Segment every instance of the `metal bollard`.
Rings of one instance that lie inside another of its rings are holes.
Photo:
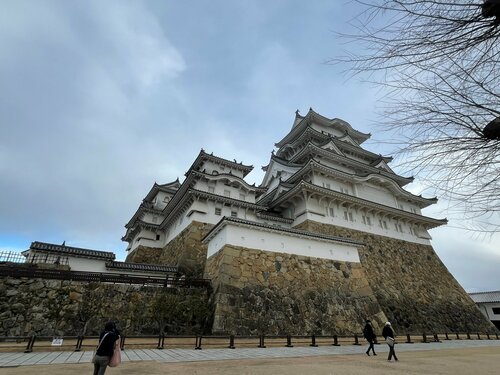
[[[499,333],[495,333],[497,341],[499,339],[498,334]]]
[[[259,337],[259,346],[257,347],[262,348],[266,348],[265,343],[265,338],[264,334],[261,334]]]
[[[231,349],[235,349],[234,340],[234,335],[230,335],[229,340],[229,344],[228,348]]]
[[[317,347],[318,345],[316,343],[316,338],[314,334],[311,337],[311,342],[310,346],[313,347]]]
[[[442,341],[440,341],[437,333],[434,333],[433,338],[434,336],[434,342],[436,342],[440,343]]]
[[[445,332],[445,340],[450,340],[450,339],[447,332]]]
[[[407,339],[406,343],[408,344],[412,344],[415,342],[411,341],[411,337],[410,334],[405,335],[407,336]]]
[[[490,334],[488,333],[486,333],[487,339],[490,340]]]
[[[424,343],[428,343],[426,334],[424,333],[422,334],[423,340],[422,342]]]
[[[477,335],[477,339],[480,340],[481,340],[480,334],[478,331]]]
[[[469,332],[467,332],[466,336],[467,334],[467,339],[471,340],[471,337]]]
[[[354,334],[354,341],[353,345],[361,345],[359,342],[358,335],[356,334]]]
[[[334,342],[332,345],[333,346],[340,346],[340,344],[338,342],[338,336],[336,335],[333,336]]]
[[[458,332],[456,332],[456,339],[459,340],[460,340],[460,337]]]
[[[287,342],[286,347],[293,347],[292,342],[291,336],[289,333],[287,336]]]

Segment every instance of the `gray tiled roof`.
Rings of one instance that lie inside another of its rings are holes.
[[[106,263],[106,268],[120,269],[132,271],[144,271],[168,273],[176,273],[178,270],[178,268],[174,266],[162,265],[153,264],[137,263],[130,263],[115,261]]]
[[[488,292],[485,292],[469,293],[469,295],[475,303],[489,303],[500,302],[500,291],[492,291]]]
[[[31,243],[30,250],[37,250],[60,254],[67,255],[72,255],[78,257],[94,258],[108,260],[114,260],[116,255],[112,252],[108,252],[89,249],[80,248],[63,245],[59,245],[41,242],[36,241]]]

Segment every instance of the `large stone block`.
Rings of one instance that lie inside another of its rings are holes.
[[[361,263],[369,285],[384,313],[399,333],[445,332],[462,331],[479,331],[483,332],[494,329],[492,324],[486,320],[472,300],[443,264],[430,245],[423,245],[371,234],[350,229],[310,221],[306,221],[296,228],[313,232],[352,238],[361,241],[366,245],[359,250]]]
[[[368,282],[360,265],[282,253],[274,253],[251,249],[227,246],[207,260],[206,275],[212,279],[214,291],[213,301],[215,307],[213,329],[214,333],[255,334],[261,332],[269,334],[339,334],[359,332],[366,318],[371,318],[375,324],[381,325],[385,318],[374,294],[369,292]],[[367,289],[363,295],[355,292],[359,284],[365,285]],[[345,277],[344,273],[351,274],[353,269],[357,270],[356,277]],[[244,274],[246,279],[245,284],[240,280]]]

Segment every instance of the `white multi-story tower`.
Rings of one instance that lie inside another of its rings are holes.
[[[345,121],[338,119],[328,119],[310,110],[304,118],[297,113],[292,129],[277,145],[278,151],[272,155],[270,162],[264,169],[266,173],[261,186],[267,189],[265,196],[258,200],[259,204],[266,206],[267,210],[279,213],[284,217],[293,219],[292,227],[296,227],[308,220],[317,222],[422,244],[431,244],[428,229],[445,224],[447,220],[438,220],[423,216],[420,210],[437,202],[437,198],[427,199],[410,193],[402,188],[414,179],[396,175],[388,165],[391,159],[365,150],[360,146],[371,136],[355,130]]]
[[[174,265],[188,277],[208,277],[212,280],[214,313],[213,332],[247,334],[261,331],[278,334],[339,333],[358,332],[365,319],[370,318],[376,327],[389,319],[399,332],[477,331],[491,328],[465,292],[438,258],[430,244],[429,230],[447,221],[424,216],[420,210],[438,201],[411,194],[403,188],[414,179],[397,175],[388,165],[391,159],[365,150],[361,145],[371,136],[354,129],[344,120],[326,118],[311,110],[303,117],[297,112],[290,132],[276,144],[277,150],[272,154],[260,186],[250,185],[244,178],[254,167],[208,154],[202,150],[187,172],[182,183],[177,180],[165,185],[154,185],[126,226],[127,231],[123,239],[129,243],[127,261]]]

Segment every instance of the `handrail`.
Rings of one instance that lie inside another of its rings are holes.
[[[313,334],[309,335],[267,335],[263,334],[257,335],[168,335],[164,334],[156,335],[132,335],[130,336],[122,335],[120,344],[123,351],[127,338],[129,343],[134,339],[151,339],[151,342],[141,343],[133,343],[128,345],[147,347],[156,347],[158,349],[162,349],[166,347],[174,347],[173,341],[181,339],[193,340],[194,345],[194,349],[200,350],[205,346],[211,346],[215,345],[235,349],[242,340],[251,340],[257,344],[259,348],[266,348],[266,341],[275,347],[278,344],[287,347],[293,347],[292,343],[292,339],[296,339],[295,345],[300,344],[315,347],[322,345],[340,346],[342,341],[342,345],[361,345],[359,342],[359,334],[355,333],[346,335],[317,335]],[[442,343],[438,336],[445,336],[447,340],[461,340],[461,336],[470,340],[499,340],[498,332],[475,332],[475,337],[471,337],[470,332],[461,333],[457,331],[456,338],[450,338],[447,331],[444,333],[434,333],[428,337],[426,333],[422,333],[418,342],[425,343]],[[24,352],[28,353],[33,351],[36,343],[38,346],[47,347],[41,343],[52,340],[53,336],[33,336],[0,336],[0,341],[5,343],[14,340],[18,343],[28,340]],[[85,340],[96,340],[100,336],[92,336],[73,335],[69,336],[57,336],[64,340],[76,340],[75,351],[81,351]],[[407,337],[406,341],[400,339],[400,343],[412,344],[417,341],[417,335],[413,335],[413,342],[409,333],[398,337],[402,338]],[[0,345],[0,349],[20,348],[19,345],[10,347],[5,345]],[[177,346],[189,346],[193,345],[188,342],[183,344],[177,344]],[[283,340],[280,344],[271,340]],[[220,343],[214,343],[213,340],[220,340]],[[431,342],[427,339],[432,336]],[[300,338],[305,341],[299,342]],[[246,345],[251,344],[247,342]]]

